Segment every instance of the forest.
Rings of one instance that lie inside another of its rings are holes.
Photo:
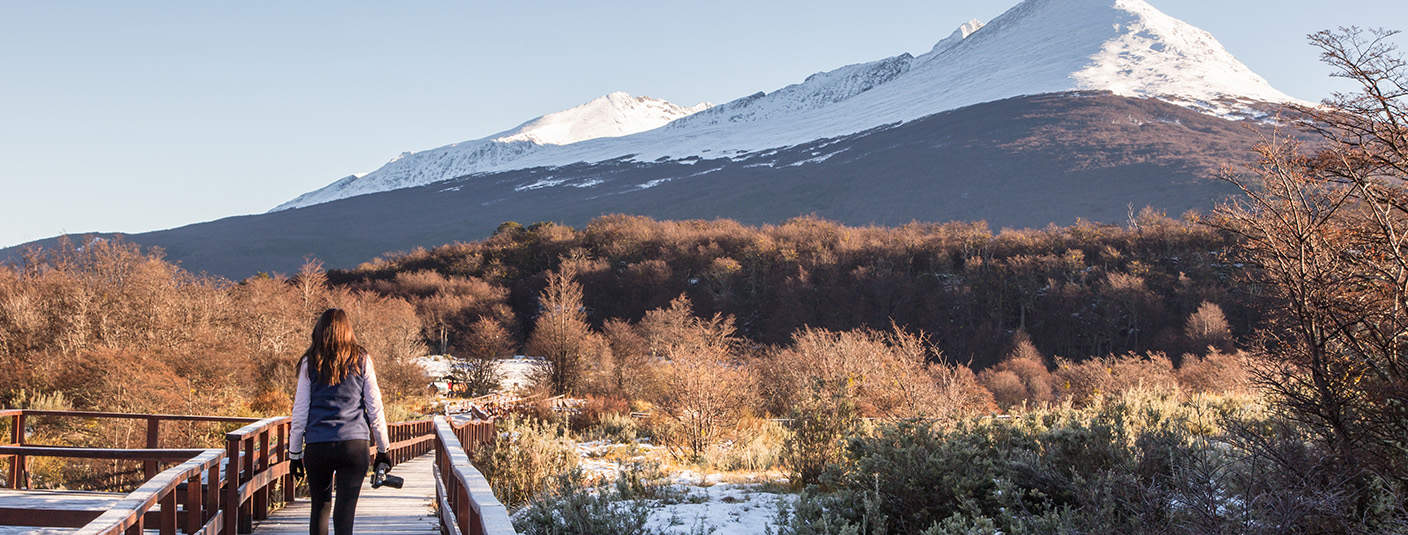
[[[579,230],[547,222],[524,226],[508,222],[490,239],[388,255],[352,269],[328,273],[333,284],[413,302],[438,341],[441,328],[451,351],[470,336],[474,322],[490,317],[521,342],[527,337],[547,275],[565,259],[575,259],[575,279],[582,284],[588,321],[597,329],[613,321],[633,321],[685,294],[699,316],[722,314],[734,317],[739,334],[753,344],[785,344],[799,328],[888,329],[892,324],[930,335],[945,355],[980,368],[992,365],[1011,348],[1013,337],[1023,336],[1042,351],[1077,359],[1133,352],[1161,352],[1174,356],[1232,342],[1232,337],[1249,333],[1265,304],[1252,292],[1235,289],[1236,263],[1226,258],[1231,239],[1191,214],[1178,220],[1148,209],[1132,214],[1126,226],[1083,223],[1068,227],[992,232],[982,223],[912,224],[901,227],[850,227],[808,216],[774,226],[748,227],[732,221],[657,221],[638,216],[605,215]],[[1185,323],[1200,309],[1217,307],[1228,322],[1212,335],[1189,336]]]

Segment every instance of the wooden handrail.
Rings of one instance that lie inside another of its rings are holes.
[[[249,424],[236,430],[226,433],[226,440],[239,439],[252,435],[278,423],[286,423],[292,419],[288,416],[281,416],[262,419],[251,419]]]
[[[0,446],[0,455],[19,455],[45,457],[120,460],[135,460],[165,462],[181,462],[196,456],[205,451],[204,449],[138,449],[92,448],[28,445],[23,446]]]
[[[0,418],[12,418],[11,443],[17,445],[25,445],[24,427],[27,417],[56,417],[146,420],[146,449],[157,449],[160,445],[160,423],[165,422],[247,423],[260,421],[256,418],[177,414],[123,413],[96,411],[50,410],[27,409],[2,409],[0,413]],[[12,459],[7,481],[9,488],[20,488],[26,485],[27,476],[25,454],[12,455],[0,454],[0,455]],[[157,474],[159,467],[158,460],[145,459],[142,468],[145,479],[151,479]]]
[[[20,413],[33,416],[64,416],[71,417],[94,418],[131,419],[158,419],[164,421],[210,422],[221,423],[244,423],[261,421],[259,418],[247,417],[233,417],[200,415],[166,414],[118,413],[110,412],[88,411],[48,410],[24,409],[12,409],[0,412],[0,417],[9,416]]]
[[[516,534],[505,507],[495,498],[488,482],[470,461],[465,447],[448,418],[437,418],[435,422],[436,442],[436,461],[434,473],[436,479],[437,505],[443,532],[454,535],[507,535]]]
[[[82,535],[105,535],[136,532],[141,533],[145,528],[146,513],[159,504],[158,527],[162,533],[175,533],[179,521],[178,512],[177,488],[183,483],[187,483],[187,516],[185,525],[187,533],[206,532],[220,523],[221,513],[218,508],[212,507],[213,502],[201,499],[201,479],[204,474],[213,473],[225,455],[220,449],[207,450],[179,465],[162,472],[128,495],[115,506],[75,532]],[[208,487],[218,490],[218,480]]]

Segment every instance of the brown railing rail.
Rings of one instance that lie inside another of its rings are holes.
[[[156,449],[160,447],[160,428],[162,422],[201,422],[233,424],[255,422],[257,418],[228,417],[192,415],[154,414],[141,414],[87,411],[70,411],[19,409],[0,410],[0,418],[11,418],[9,441],[6,445],[25,446],[26,441],[24,430],[29,422],[29,418],[46,416],[72,418],[115,419],[142,420],[146,421],[146,435],[145,448]],[[5,486],[12,489],[27,488],[26,454],[21,452],[0,453],[0,460],[11,460]],[[151,479],[157,475],[159,466],[158,459],[143,460],[143,471],[144,479]]]
[[[471,464],[469,451],[494,438],[494,421],[477,421],[455,424],[447,417],[435,418],[435,442],[436,454],[434,474],[436,481],[436,502],[442,533],[449,535],[511,535],[515,532],[505,507],[494,497],[490,485],[480,472]]]

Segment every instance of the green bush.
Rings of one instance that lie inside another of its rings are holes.
[[[650,510],[649,502],[629,499],[613,491],[613,487],[593,487],[585,484],[581,471],[576,470],[557,476],[555,483],[556,490],[533,499],[521,512],[515,515],[514,526],[518,533],[525,535],[650,535],[655,532],[646,528]]]
[[[528,419],[509,418],[500,421],[493,445],[475,451],[475,464],[488,479],[496,497],[508,507],[517,507],[550,490],[565,475],[576,469],[579,460],[574,443],[563,425]]]
[[[789,432],[783,444],[783,459],[793,484],[799,487],[818,483],[824,473],[836,467],[844,458],[845,439],[856,430],[859,419],[859,413],[854,403],[838,389],[832,389],[829,394],[813,389],[811,393],[794,406],[786,425]]]
[[[1253,533],[1403,533],[1403,491],[1384,481],[1371,498],[1373,506],[1354,506],[1344,485],[1354,468],[1334,466],[1296,427],[1259,408],[1247,398],[1180,397],[1166,391],[1136,390],[1111,399],[1095,399],[1083,409],[1067,405],[1027,412],[1008,418],[973,418],[947,424],[934,421],[906,421],[882,424],[872,433],[851,438],[831,493],[805,492],[795,505],[778,514],[777,533],[787,535],[913,533],[930,535],[1087,533],[1156,534]],[[1374,515],[1349,517],[1354,510],[1374,511]]]

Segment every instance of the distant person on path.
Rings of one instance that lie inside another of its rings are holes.
[[[369,444],[374,438],[377,452],[373,466],[392,466],[387,453],[389,443],[380,390],[372,361],[363,347],[357,344],[348,316],[342,309],[325,310],[313,328],[311,344],[297,364],[298,377],[292,417],[290,443],[291,471],[298,479],[307,476],[311,502],[310,535],[327,535],[330,511],[336,535],[352,535],[356,505],[363,481],[369,470]],[[330,508],[336,484],[336,505]]]

